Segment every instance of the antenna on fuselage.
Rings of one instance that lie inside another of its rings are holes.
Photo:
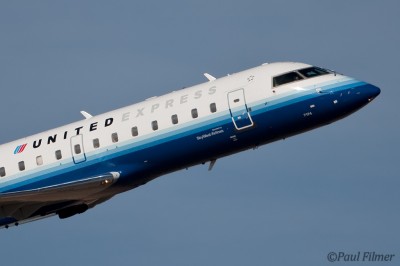
[[[217,160],[218,159],[212,159],[210,162],[209,166],[208,171],[211,171],[213,168]]]
[[[93,116],[85,111],[80,111],[80,113],[86,118],[84,119],[88,119],[92,117]]]
[[[215,80],[217,79],[213,76],[207,73],[202,74],[207,78],[210,82]]]

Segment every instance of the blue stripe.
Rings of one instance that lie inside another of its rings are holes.
[[[289,95],[281,99],[272,100],[265,105],[265,100],[252,107],[251,115],[256,124],[254,129],[242,132],[235,132],[229,111],[203,119],[199,119],[187,124],[178,126],[172,130],[163,132],[150,137],[139,137],[119,143],[120,147],[108,151],[104,148],[104,153],[87,153],[87,161],[79,165],[75,165],[71,160],[61,166],[57,163],[49,166],[46,170],[32,172],[13,180],[4,183],[0,191],[4,192],[38,188],[38,187],[52,185],[62,182],[67,182],[110,171],[122,171],[121,182],[129,183],[139,179],[152,178],[166,170],[182,167],[186,164],[192,164],[200,160],[213,159],[206,156],[220,156],[231,153],[238,149],[247,147],[256,140],[261,140],[265,143],[281,138],[285,134],[291,134],[322,123],[326,123],[325,118],[333,120],[334,116],[330,117],[325,114],[319,118],[316,114],[312,120],[299,120],[291,115],[303,109],[309,101],[318,102],[318,106],[323,106],[322,112],[328,112],[331,99],[328,94],[318,94],[313,90],[298,93],[294,95]],[[363,86],[367,83],[346,81],[346,84],[336,87],[330,85],[322,89],[331,89],[333,94],[352,88]],[[224,133],[201,142],[196,140],[196,136],[204,134],[217,127],[223,127]],[[233,134],[240,135],[238,142],[230,142],[229,137]],[[146,163],[142,160],[152,159],[153,161]],[[190,154],[189,158],[185,158],[185,154]],[[218,147],[224,147],[223,151]],[[149,176],[140,176],[144,174]]]

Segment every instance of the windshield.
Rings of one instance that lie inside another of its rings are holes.
[[[275,87],[281,85],[299,80],[305,79],[296,72],[290,72],[273,78],[273,86]]]
[[[309,67],[304,69],[298,70],[298,72],[307,78],[323,75],[331,73],[327,70],[321,68],[315,67]]]
[[[315,77],[332,73],[331,71],[317,67],[312,66],[314,67],[310,67],[294,71],[287,73],[274,77],[273,78],[273,87],[275,87],[292,82]]]

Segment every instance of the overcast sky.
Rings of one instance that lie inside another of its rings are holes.
[[[326,67],[381,87],[382,93],[374,102],[348,118],[317,130],[219,160],[210,173],[206,166],[198,166],[162,177],[139,188],[120,195],[84,213],[62,221],[56,217],[0,231],[0,265],[216,265],[329,265],[327,255],[330,251],[351,253],[367,251],[395,254],[393,265],[400,263],[400,231],[399,120],[400,5],[397,1],[183,1],[164,1],[4,1],[0,1],[0,111],[2,124],[0,138],[3,143],[82,119],[80,110],[98,114],[178,89],[206,81],[202,74],[206,72],[219,77],[267,62],[282,61],[298,61]]]

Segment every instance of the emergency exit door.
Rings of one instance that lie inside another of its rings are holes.
[[[81,134],[71,137],[71,147],[73,160],[75,164],[81,163],[85,161],[86,161],[86,156],[84,151],[83,140],[83,136],[84,135]]]

